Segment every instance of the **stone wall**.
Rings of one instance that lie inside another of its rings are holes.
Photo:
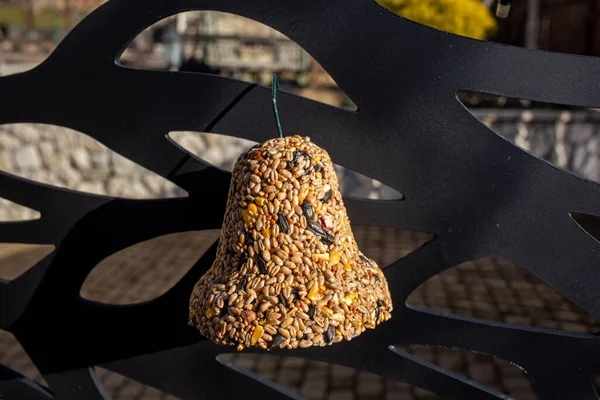
[[[182,190],[165,179],[117,154],[88,136],[72,130],[50,125],[34,124],[9,124],[0,126],[0,170],[43,183],[95,194],[138,199],[172,197],[182,195]],[[593,111],[568,112],[551,110],[547,111],[481,110],[473,112],[480,120],[517,145],[558,166],[590,180],[600,181],[600,113]],[[255,143],[220,135],[186,132],[173,132],[171,138],[181,146],[214,165],[230,170],[237,156]],[[367,177],[339,168],[338,173],[344,195],[372,198],[392,199],[402,196],[393,190]],[[37,212],[0,199],[0,221],[30,219],[40,216]]]
[[[480,110],[472,112],[488,126],[513,143],[538,157],[579,176],[593,181],[600,182],[600,113],[596,110],[574,111],[548,110],[525,111],[515,110]]]
[[[0,170],[43,183],[56,186],[89,193],[136,199],[179,197],[185,193],[169,181],[109,149],[91,137],[73,130],[52,125],[36,124],[9,124],[0,126]],[[171,137],[181,146],[211,163],[223,168],[230,169],[235,158],[246,148],[251,146],[253,142],[217,135],[210,135],[191,132],[174,132]],[[40,214],[0,198],[0,221],[36,218]]]

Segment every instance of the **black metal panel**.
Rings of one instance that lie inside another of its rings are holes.
[[[18,280],[0,283],[2,328],[14,333],[59,398],[104,398],[89,367],[99,364],[183,398],[227,398],[253,391],[265,398],[293,397],[282,389],[222,364],[216,356],[229,351],[200,338],[187,324],[187,304],[194,282],[210,267],[215,253],[214,245],[176,286],[156,300],[136,306],[110,307],[81,300],[78,293],[85,278],[100,260],[132,244],[172,232],[220,228],[230,176],[181,151],[165,137],[172,130],[212,131],[259,141],[275,136],[268,88],[211,75],[133,70],[118,65],[115,60],[136,34],[160,19],[179,12],[204,9],[228,12],[255,19],[284,33],[313,55],[360,108],[354,113],[282,92],[278,102],[286,131],[306,135],[328,150],[336,163],[377,179],[406,195],[403,202],[386,202],[350,199],[346,202],[352,222],[432,232],[436,239],[385,270],[395,304],[392,320],[349,342],[325,348],[294,350],[292,355],[345,365],[420,386],[445,398],[470,399],[503,398],[501,394],[435,367],[389,346],[408,343],[458,348],[494,355],[525,368],[542,398],[596,399],[588,379],[600,372],[600,343],[597,336],[550,331],[439,314],[406,306],[404,301],[417,286],[435,274],[468,260],[497,255],[516,262],[595,317],[600,318],[599,244],[572,221],[569,212],[600,214],[600,186],[564,172],[511,145],[481,124],[456,100],[455,91],[465,89],[562,104],[600,107],[599,59],[526,50],[463,38],[430,29],[392,15],[371,0],[143,0],[112,0],[97,10],[72,31],[45,63],[27,73],[0,78],[0,123],[44,122],[81,130],[126,157],[173,181],[188,192],[189,197],[169,200],[126,200],[76,193],[0,174],[0,196],[42,211],[41,221],[0,224],[0,242],[55,243],[56,251]],[[0,395],[21,392],[25,398],[44,398],[44,392],[32,392],[28,382],[3,373]]]

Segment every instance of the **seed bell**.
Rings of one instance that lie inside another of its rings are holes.
[[[202,335],[221,345],[237,346],[240,351],[245,347],[259,347],[263,349],[323,346],[351,339],[391,318],[392,300],[385,277],[375,262],[361,253],[354,238],[343,202],[333,164],[327,152],[305,137],[293,136],[269,140],[241,155],[234,167],[222,229],[215,262],[205,275],[195,284],[189,305],[189,324],[196,327]]]

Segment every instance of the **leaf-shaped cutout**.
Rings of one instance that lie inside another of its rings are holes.
[[[458,91],[458,97],[469,110],[472,115],[496,133],[509,141],[516,146],[556,167],[586,179],[600,183],[600,133],[597,128],[598,112],[583,108],[509,98],[471,91]],[[505,106],[508,110],[498,110]]]
[[[40,212],[10,201],[6,199],[0,197],[0,223],[5,222],[23,221],[34,220],[38,219],[42,216]]]
[[[595,240],[600,242],[600,217],[593,215],[584,213],[576,212],[572,212],[570,215],[573,220],[587,233],[595,239]]]
[[[46,381],[14,335],[8,331],[0,330],[0,364],[5,366],[19,373],[24,376],[37,382],[47,387],[48,385]]]
[[[453,314],[500,322],[583,333],[594,333],[600,331],[600,324],[595,319],[550,287],[525,270],[506,260],[498,258],[487,258],[463,263],[432,277],[421,285],[408,297],[407,302],[412,305],[436,310]]]
[[[0,279],[13,280],[20,276],[44,258],[54,251],[55,246],[51,245],[20,244],[12,243],[0,243]]]
[[[71,6],[68,12],[68,18],[63,17],[65,12],[58,1],[34,2],[35,6],[29,6],[27,2],[17,1],[0,2],[0,14],[4,17],[0,26],[9,29],[11,40],[3,41],[3,63],[0,63],[0,76],[5,76],[25,72],[35,68],[47,58],[55,47],[54,37],[50,38],[49,34],[58,35],[57,39],[61,39],[71,30],[88,14],[105,2],[104,0],[77,2],[76,7]],[[30,22],[31,7],[35,7],[35,30],[31,31]],[[56,21],[60,21],[60,29],[57,29]],[[39,4],[43,4],[40,10]],[[43,37],[37,37],[41,33]],[[32,38],[28,36],[34,34]]]
[[[434,235],[428,233],[385,227],[357,225],[352,225],[352,232],[361,251],[367,256],[376,261],[381,268],[383,268],[406,256],[421,247],[434,238]]]
[[[336,164],[335,167],[340,184],[340,189],[343,195],[358,198],[363,198],[383,200],[403,200],[404,196],[396,190],[374,179]]]
[[[169,133],[169,138],[181,148],[207,163],[224,170],[231,172],[235,163],[239,156],[258,143],[245,139],[222,134],[187,131],[174,131]]]
[[[97,378],[98,377],[110,399],[115,400],[128,400],[132,399],[155,400],[177,400],[178,398],[172,395],[163,392],[153,387],[144,384],[122,375],[100,367],[94,367]]]
[[[161,236],[139,243],[115,253],[101,261],[90,273],[82,286],[80,294],[83,298],[100,303],[121,305],[142,303],[156,298],[164,294],[176,284],[219,237],[220,230],[206,230],[175,233]]]
[[[137,199],[145,199],[187,196],[185,191],[166,179],[120,155],[86,134],[67,128],[54,125],[26,123],[0,124],[0,170],[28,179],[42,183],[92,194]]]
[[[294,357],[290,357],[262,354],[223,354],[218,357],[220,361],[259,375],[298,394],[308,400],[325,399],[408,399],[431,400],[439,398],[427,391],[401,382],[386,379],[376,375],[339,365]]]
[[[270,86],[272,82],[272,73],[277,72],[281,90],[287,91],[320,102],[356,111],[356,106],[340,88],[333,79],[315,59],[293,41],[281,33],[259,22],[233,14],[214,11],[196,11],[180,13],[159,21],[139,34],[125,50],[119,60],[120,64],[136,69],[155,70],[171,70],[210,74],[232,77],[244,81]]]
[[[224,170],[231,172],[235,163],[239,156],[257,144],[256,142],[223,134],[202,132],[184,131],[171,131],[168,136],[177,146],[207,163]],[[374,179],[338,165],[334,164],[340,185],[342,195],[358,198],[364,198],[386,200],[400,200],[404,198],[402,194],[394,189]]]
[[[539,398],[533,389],[530,381],[523,370],[510,362],[488,355],[455,349],[414,345],[405,345],[397,347],[423,360],[464,377],[470,380],[481,384],[518,400],[534,400]]]

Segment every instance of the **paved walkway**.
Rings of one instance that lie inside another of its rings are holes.
[[[600,331],[597,322],[547,286],[512,264],[498,259],[487,259],[467,263],[447,271],[431,279],[415,291],[409,298],[410,303],[456,314],[499,321],[580,332]],[[117,304],[141,302],[157,297],[175,284],[218,235],[218,231],[174,234],[134,246],[106,259],[91,272],[82,289],[82,295],[88,299]],[[236,354],[231,356],[237,364],[262,374],[266,377],[297,391],[306,398],[338,400],[347,399],[432,399],[436,397],[420,389],[342,367],[306,360],[267,355]],[[529,382],[520,369],[508,363],[491,357],[452,350],[411,346],[406,349],[419,357],[522,400],[534,399]],[[363,251],[382,265],[387,265],[417,248],[428,240],[428,235],[390,229],[353,227],[359,245]],[[98,373],[108,392],[116,399],[173,399],[173,397],[100,368]],[[19,275],[38,258],[47,253],[47,248],[0,246],[0,277],[12,279]],[[39,374],[17,342],[10,334],[0,331],[0,362],[26,375],[40,380]]]

